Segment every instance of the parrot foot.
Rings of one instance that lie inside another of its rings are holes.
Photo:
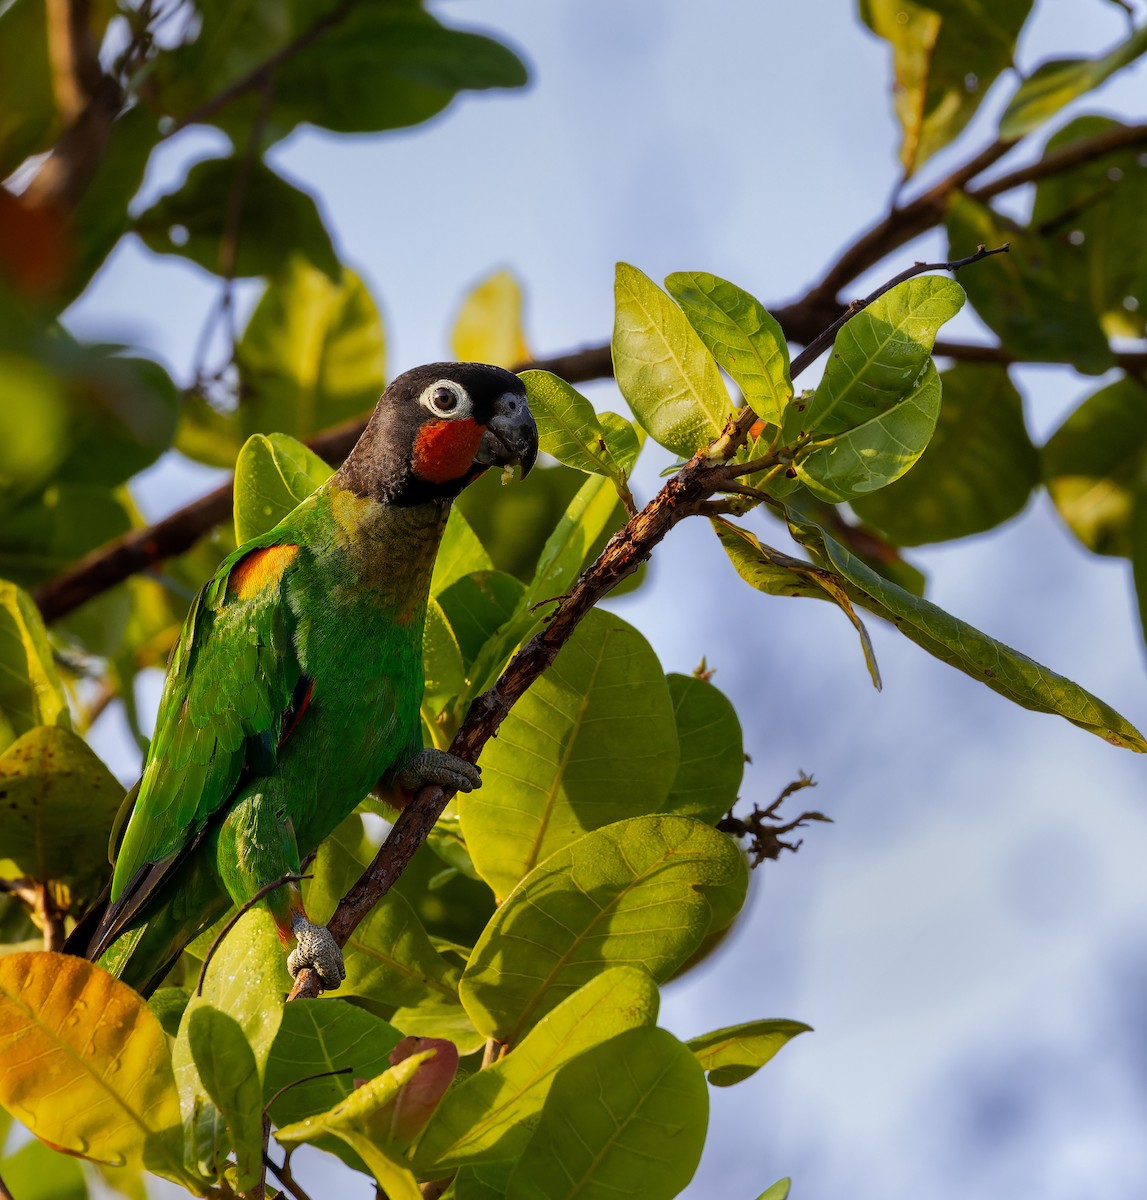
[[[292,930],[296,939],[296,948],[288,955],[287,967],[293,979],[303,968],[312,968],[318,972],[325,990],[336,990],[346,976],[342,952],[330,931],[325,926],[313,924],[302,913],[295,913],[292,918]]]
[[[412,792],[416,792],[427,783],[437,784],[445,788],[467,793],[481,786],[482,781],[480,768],[448,752],[430,748],[415,755],[397,775],[398,784]]]

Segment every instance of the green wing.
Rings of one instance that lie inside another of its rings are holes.
[[[281,738],[290,730],[307,696],[307,684],[294,642],[294,618],[283,595],[293,559],[289,534],[280,528],[243,545],[230,556],[192,604],[172,659],[135,804],[116,858],[111,889],[113,907],[144,867],[154,867],[140,892],[150,893],[184,849],[191,845],[213,815],[226,805],[244,773],[264,774],[273,767]],[[237,590],[231,573],[277,552],[283,569],[263,571],[264,581],[251,571]],[[133,912],[145,896],[132,895]]]

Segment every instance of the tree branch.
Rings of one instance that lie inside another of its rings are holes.
[[[104,73],[99,61],[99,50],[91,31],[91,0],[46,0],[49,51],[54,93],[65,130],[23,194],[26,205],[35,208],[53,207],[66,215],[75,209],[105,156],[112,125],[123,104],[123,93],[117,81]]]
[[[678,522],[703,510],[710,497],[736,479],[739,466],[729,463],[757,416],[748,406],[730,417],[723,432],[670,477],[652,500],[612,537],[596,560],[584,571],[567,594],[562,596],[543,629],[516,652],[493,686],[474,700],[451,744],[450,753],[475,764],[486,743],[496,732],[514,704],[551,664],[585,615],[609,592],[647,561],[655,548]],[[389,890],[427,837],[454,793],[435,784],[426,784],[400,813],[371,864],[340,901],[327,927],[342,947],[358,925]],[[952,263],[916,263],[850,307],[858,312],[903,280],[935,268],[956,270],[1001,251],[980,247],[976,254]],[[298,976],[288,999],[317,997],[322,989],[318,972],[305,967]],[[794,378],[814,360],[818,351],[811,347],[791,365]]]

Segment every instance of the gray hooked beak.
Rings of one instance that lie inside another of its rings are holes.
[[[494,415],[488,425],[477,452],[476,461],[484,465],[508,466],[514,463],[520,463],[522,478],[526,476],[534,464],[538,451],[538,431],[525,397],[508,391],[498,398],[494,406]]]

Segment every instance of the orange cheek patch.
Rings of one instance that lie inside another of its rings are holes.
[[[231,571],[228,583],[229,589],[238,599],[247,600],[279,581],[286,569],[298,554],[299,546],[292,544],[253,550],[242,558]]]
[[[463,476],[471,468],[486,428],[467,418],[447,421],[430,421],[423,425],[416,438],[413,449],[413,468],[416,476],[430,483],[445,483]]]

